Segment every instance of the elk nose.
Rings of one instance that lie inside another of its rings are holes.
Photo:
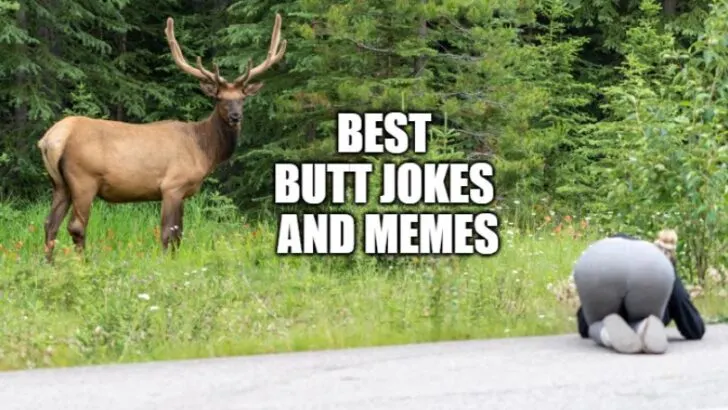
[[[229,119],[233,122],[239,122],[241,118],[241,114],[236,112],[233,112],[229,114]]]

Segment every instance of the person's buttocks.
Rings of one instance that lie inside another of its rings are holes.
[[[661,318],[669,300],[675,278],[675,270],[669,259],[655,244],[641,240],[612,237],[597,241],[587,248],[576,262],[574,268],[574,280],[582,305],[585,321],[590,325],[601,322],[610,315],[619,313],[626,322],[635,324],[651,316]]]
[[[587,291],[593,289],[597,291],[610,293],[621,298],[626,296],[628,291],[637,287],[641,290],[647,290],[646,296],[654,292],[658,294],[670,293],[675,275],[673,266],[667,257],[652,243],[641,240],[635,240],[616,237],[603,239],[594,243],[583,253],[574,266],[574,281],[582,283],[581,289]],[[590,315],[585,312],[588,321]],[[592,283],[597,286],[588,286]]]

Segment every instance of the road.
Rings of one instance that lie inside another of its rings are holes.
[[[661,356],[648,355],[628,356],[612,353],[574,335],[424,344],[388,347],[123,365],[31,370],[0,373],[0,410],[138,410],[327,409],[338,410],[373,409],[391,410],[466,409],[614,409],[619,410],[652,409],[728,409],[728,325],[709,326],[701,342],[672,341],[668,353]],[[678,338],[678,333],[671,327],[671,337]]]

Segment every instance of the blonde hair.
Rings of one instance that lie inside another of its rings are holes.
[[[656,239],[655,239],[654,243],[668,258],[675,266],[676,263],[676,250],[678,241],[678,237],[676,231],[672,229],[662,229],[658,234]]]

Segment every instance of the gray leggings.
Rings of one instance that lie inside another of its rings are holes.
[[[619,312],[623,302],[628,316],[627,321],[634,324],[652,314],[661,320],[672,291],[675,276],[674,269],[670,261],[654,244],[641,240],[634,240],[622,238],[606,238],[593,243],[579,258],[574,267],[574,281],[583,308],[584,318],[589,326],[604,319],[609,314]]]

